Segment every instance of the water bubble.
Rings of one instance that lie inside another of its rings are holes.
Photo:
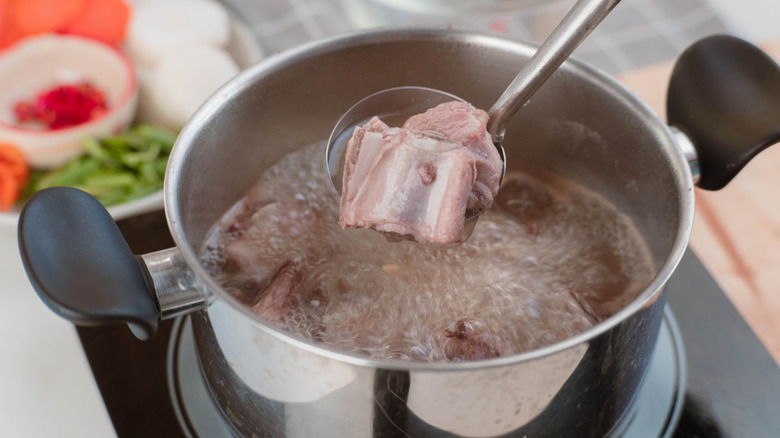
[[[282,266],[293,266],[298,276],[279,318],[279,327],[298,337],[336,349],[375,358],[432,361],[447,360],[446,348],[447,336],[462,319],[469,332],[480,333],[480,342],[496,343],[488,350],[510,355],[551,344],[593,327],[593,318],[604,319],[630,302],[652,278],[654,271],[647,248],[629,219],[597,195],[553,176],[508,173],[494,206],[483,214],[470,240],[457,248],[433,249],[410,242],[388,243],[380,234],[364,230],[343,230],[338,227],[338,200],[321,159],[324,143],[318,143],[289,154],[263,174],[257,184],[249,190],[243,204],[257,209],[239,233],[229,231],[232,222],[226,218],[215,226],[201,253],[205,268],[223,285],[244,283],[254,285],[239,292],[250,305],[260,301]],[[241,256],[251,261],[240,265],[239,271],[226,272],[221,268],[231,262],[224,248],[237,239],[243,240]]]

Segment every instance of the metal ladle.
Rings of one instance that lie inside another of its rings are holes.
[[[502,143],[507,122],[531,97],[621,0],[579,0],[572,8],[521,70],[488,112],[489,120],[487,128],[503,162],[502,181],[506,170],[506,157]],[[410,117],[442,103],[463,99],[448,93],[430,88],[405,86],[381,91],[368,96],[351,107],[337,123],[329,138],[326,153],[326,161],[329,174],[336,190],[341,194],[343,173],[347,144],[355,127],[363,124],[376,115],[390,126],[399,126]],[[467,210],[462,243],[470,236],[481,210]]]

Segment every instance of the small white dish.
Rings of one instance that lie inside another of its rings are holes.
[[[138,89],[134,67],[126,55],[113,46],[83,37],[49,34],[26,39],[0,54],[0,142],[12,143],[22,150],[30,166],[40,168],[57,167],[84,150],[79,140],[85,136],[99,137],[121,132],[133,119],[138,101]],[[108,108],[106,113],[83,124],[56,130],[33,129],[18,126],[13,109],[16,102],[33,100],[38,93],[65,83],[88,81],[105,94]]]
[[[29,165],[38,168],[51,168],[61,165],[85,150],[80,141],[85,136],[99,137],[120,132],[133,120],[138,100],[137,80],[132,63],[119,49],[104,43],[82,37],[49,34],[25,39],[0,54],[0,142],[14,144],[23,152]],[[16,102],[32,100],[40,92],[62,84],[77,81],[88,81],[105,94],[108,108],[106,113],[83,124],[56,130],[30,129],[17,126],[13,109]],[[17,208],[0,214],[0,284],[4,289],[13,290],[13,286],[30,288],[19,258],[16,233],[19,214]],[[117,219],[161,207],[162,203],[162,191],[119,207],[111,212]]]

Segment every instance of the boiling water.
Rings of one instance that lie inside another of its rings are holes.
[[[538,178],[522,173],[507,173],[494,207],[482,214],[471,238],[459,247],[435,249],[410,242],[388,243],[381,234],[368,230],[343,230],[338,227],[338,198],[322,162],[325,144],[318,143],[291,153],[266,172],[247,194],[216,225],[201,254],[208,270],[229,292],[264,317],[295,336],[339,350],[375,358],[429,361],[463,361],[510,355],[555,343],[586,330],[628,304],[648,284],[655,272],[646,247],[629,220],[599,196],[553,177]]]

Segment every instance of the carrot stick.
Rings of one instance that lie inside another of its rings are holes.
[[[27,35],[27,34],[17,28],[14,15],[15,10],[12,8],[17,0],[0,0],[0,51],[10,46]]]
[[[4,34],[8,31],[8,28],[12,20],[11,20],[9,12],[9,8],[10,0],[0,0],[0,39],[2,39]]]
[[[12,15],[15,26],[23,33],[28,35],[55,31],[65,26],[76,18],[83,12],[85,5],[85,0],[8,0],[9,11]]]
[[[14,203],[19,195],[20,187],[12,175],[0,171],[0,211],[8,211]]]
[[[0,51],[12,45],[20,39],[21,37],[16,29],[5,23],[0,22]]]
[[[85,5],[83,12],[67,25],[60,30],[65,33],[79,35],[104,41],[113,44],[119,44],[124,38],[130,15],[130,7],[124,0],[85,0]]]
[[[0,30],[0,51],[9,47],[13,45],[24,38],[30,36],[31,34],[20,30],[15,27],[12,23]],[[4,26],[1,22],[0,26]]]
[[[23,153],[15,146],[11,144],[0,143],[0,173],[11,175],[18,184],[20,186],[24,185],[27,179],[29,170]]]
[[[14,145],[0,143],[0,211],[8,211],[19,196],[21,189],[26,183],[28,175],[28,167],[23,153]]]

